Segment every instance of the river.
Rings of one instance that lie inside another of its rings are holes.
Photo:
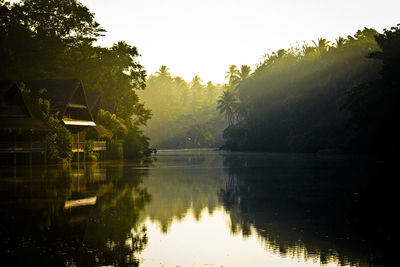
[[[382,209],[381,186],[381,162],[353,156],[321,156],[309,154],[249,153],[232,153],[208,150],[165,150],[159,151],[152,162],[141,163],[127,162],[101,162],[67,166],[35,166],[1,167],[0,178],[0,228],[1,260],[15,266],[109,266],[118,265],[141,266],[319,266],[384,266],[384,242],[388,238],[385,227],[385,213]]]

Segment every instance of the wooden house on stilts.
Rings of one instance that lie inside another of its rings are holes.
[[[50,102],[50,112],[53,114],[58,114],[58,117],[69,130],[70,130],[74,137],[73,152],[78,154],[77,155],[78,162],[80,153],[84,155],[85,149],[85,136],[80,133],[88,127],[94,127],[97,125],[94,121],[88,105],[86,95],[82,83],[79,79],[59,80],[52,79],[50,80],[37,80],[25,81],[26,88],[31,91],[31,95],[32,99],[36,99],[39,97],[47,98]]]
[[[46,158],[46,148],[45,144],[41,138],[49,129],[43,122],[33,117],[31,112],[24,101],[21,91],[17,82],[9,80],[0,81],[0,156],[1,160],[8,164],[11,159],[15,165],[17,161],[17,157],[25,157],[28,155],[30,164],[32,163],[33,153],[39,153],[39,155],[43,155],[44,161]]]
[[[84,89],[81,81],[77,79],[62,80],[51,79],[47,80],[35,80],[23,81],[26,90],[29,90],[31,101],[35,101],[40,97],[50,101],[50,114],[57,114],[58,119],[70,130],[74,137],[73,150],[76,154],[79,162],[79,154],[82,152],[85,158],[85,137],[83,130],[96,125],[90,110]],[[43,142],[40,145],[31,140],[38,136],[35,132],[45,133],[48,129],[44,123],[33,117],[27,104],[24,100],[19,87],[22,83],[18,83],[14,81],[0,81],[0,153],[35,152],[45,152],[46,148]],[[105,142],[96,142],[94,150],[101,151],[106,149]]]

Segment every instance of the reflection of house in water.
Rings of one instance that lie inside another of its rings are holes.
[[[0,151],[2,160],[9,158],[12,154],[13,162],[16,163],[17,157],[29,155],[29,161],[32,162],[32,153],[46,154],[46,149],[45,144],[43,141],[43,135],[48,131],[48,127],[41,121],[33,117],[31,112],[24,101],[18,84],[14,81],[0,81]]]
[[[97,126],[92,116],[81,81],[77,79],[63,80],[56,80],[38,80],[24,81],[25,86],[30,92],[30,97],[34,102],[40,97],[50,100],[50,113],[55,114],[72,133],[74,137],[73,152],[77,153],[78,161],[80,153],[85,152],[85,135],[82,130]],[[0,81],[0,102],[1,142],[0,151],[3,152],[33,152],[37,151],[44,152],[45,148],[43,142],[41,147],[36,147],[37,145],[32,139],[39,136],[32,131],[41,132],[46,131],[45,125],[40,121],[33,117],[22,96],[17,83],[12,81]],[[105,142],[94,142],[94,150],[101,151],[106,149]],[[23,144],[18,144],[19,139],[24,142],[23,147],[18,147]]]

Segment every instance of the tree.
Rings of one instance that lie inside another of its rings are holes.
[[[225,148],[235,150],[290,152],[316,152],[323,150],[346,151],[348,143],[354,133],[354,129],[345,127],[349,123],[354,126],[354,122],[349,121],[350,117],[349,110],[337,108],[344,102],[344,93],[355,85],[376,79],[380,64],[364,57],[369,53],[378,49],[369,29],[364,35],[362,30],[353,41],[340,39],[339,43],[346,43],[341,49],[330,49],[328,40],[321,38],[314,42],[315,47],[311,47],[306,44],[301,47],[294,47],[287,49],[281,49],[266,55],[263,61],[256,68],[250,79],[243,80],[233,89],[224,93],[218,100],[218,109],[229,121],[229,126],[224,130]],[[359,115],[363,117],[367,113],[360,109]],[[399,61],[393,53],[389,58]],[[235,96],[230,92],[235,92],[239,99],[235,101]],[[393,72],[393,76],[400,77],[400,74]],[[371,112],[377,109],[370,107]],[[389,68],[393,71],[397,68]],[[385,114],[396,114],[393,112]]]
[[[327,51],[329,47],[329,43],[331,43],[324,38],[320,38],[319,37],[318,42],[312,41],[316,47],[320,55],[321,55],[327,52]]]
[[[251,69],[251,67],[247,65],[241,65],[241,69],[238,75],[240,80],[242,81],[250,77]]]
[[[218,103],[217,110],[219,110],[220,114],[224,114],[225,117],[228,121],[229,125],[233,125],[236,112],[238,106],[238,102],[236,97],[234,93],[233,93],[228,90],[227,90],[223,92],[223,93],[219,98],[217,102]]]
[[[139,92],[140,97],[152,111],[154,118],[148,124],[144,132],[150,136],[152,146],[160,148],[180,148],[205,147],[218,147],[222,142],[221,132],[225,126],[225,121],[220,117],[216,108],[218,95],[221,95],[223,89],[221,85],[214,85],[210,82],[205,86],[199,76],[195,75],[189,83],[180,77],[161,76],[159,71],[148,78],[146,90]],[[203,130],[195,136],[208,136],[205,138],[194,138],[194,134],[198,130]]]
[[[94,19],[94,14],[90,12],[88,8],[75,0],[22,0],[11,5],[1,0],[0,5],[0,79],[20,80],[61,79],[80,78],[87,89],[102,91],[102,100],[106,102],[114,102],[116,106],[116,115],[121,122],[134,129],[141,125],[146,125],[147,120],[151,118],[151,113],[138,98],[137,91],[145,89],[146,83],[146,72],[142,65],[135,60],[140,56],[136,47],[121,41],[110,47],[93,46],[93,42],[105,32]],[[139,135],[140,131],[133,131]]]
[[[340,37],[336,39],[335,42],[335,47],[338,48],[342,47],[346,45],[346,39],[342,37]]]
[[[101,28],[99,23],[94,20],[94,14],[90,12],[88,8],[75,0],[21,0],[21,1],[13,4],[10,16],[12,21],[23,21],[23,26],[30,30],[35,36],[45,37],[58,38],[75,46],[77,41],[82,42],[89,42],[94,40],[104,32],[105,30]]]
[[[169,69],[166,65],[162,65],[161,67],[160,65],[159,71],[156,72],[157,75],[161,77],[169,77],[171,76],[169,72],[168,73]]]
[[[226,73],[225,79],[228,79],[229,83],[230,86],[233,87],[235,85],[239,78],[239,74],[240,74],[239,70],[238,70],[236,65],[231,65],[230,64],[228,72],[227,70]]]
[[[69,162],[72,158],[72,150],[73,138],[71,132],[65,127],[57,116],[59,114],[50,114],[50,101],[42,96],[46,89],[42,89],[39,93],[40,98],[34,99],[31,98],[30,90],[25,88],[25,84],[21,83],[20,87],[22,95],[26,104],[29,108],[29,109],[36,118],[44,122],[47,127],[48,127],[49,131],[43,136],[46,142],[47,152],[46,156],[49,161],[57,163],[64,161]]]
[[[351,144],[351,148],[355,150],[373,153],[379,153],[391,155],[397,154],[400,147],[396,126],[398,107],[398,102],[400,98],[399,88],[400,84],[400,23],[397,27],[393,27],[389,30],[385,29],[383,34],[375,35],[375,39],[381,50],[369,54],[368,57],[382,61],[382,66],[380,72],[381,78],[357,86],[348,91],[346,95],[347,99],[344,107],[350,110],[352,116],[351,120],[355,127],[356,133]],[[358,38],[368,38],[364,36],[370,36],[375,32],[365,28],[363,32],[357,32]]]

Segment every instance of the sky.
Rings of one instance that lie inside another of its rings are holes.
[[[223,83],[228,66],[233,64],[238,66],[245,64],[253,67],[262,60],[264,54],[304,42],[308,43],[321,37],[333,41],[340,36],[353,35],[357,30],[365,27],[374,28],[380,32],[400,23],[400,0],[383,0],[377,1],[361,0],[244,0],[103,0],[79,0],[94,13],[96,19],[107,31],[106,36],[99,38],[98,44],[102,46],[110,46],[121,39],[137,47],[141,56],[139,60],[149,74],[156,72],[162,64],[168,66],[173,76],[181,76],[188,82],[196,75],[200,76],[203,82]]]

